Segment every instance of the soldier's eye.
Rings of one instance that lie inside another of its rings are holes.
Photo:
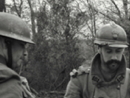
[[[115,53],[120,53],[122,51],[119,49],[115,51],[117,52]]]
[[[108,53],[111,53],[113,51],[109,49],[105,51]]]

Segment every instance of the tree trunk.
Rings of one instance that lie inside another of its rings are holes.
[[[5,4],[5,0],[0,0],[0,12],[4,12],[2,11],[6,12]]]
[[[28,0],[28,2],[30,9],[31,13],[31,17],[32,29],[33,34],[35,34],[36,33],[35,28],[35,23],[34,12],[32,8],[31,2],[32,1]]]

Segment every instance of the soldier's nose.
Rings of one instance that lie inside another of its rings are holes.
[[[117,56],[115,55],[114,55],[110,58],[113,60],[117,60]]]

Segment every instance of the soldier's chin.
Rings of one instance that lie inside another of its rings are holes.
[[[119,66],[117,65],[119,64],[117,64],[113,63],[115,64],[110,64],[109,67],[110,70],[113,71],[117,70]]]

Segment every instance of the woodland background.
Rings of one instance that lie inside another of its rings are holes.
[[[70,71],[75,68],[76,69],[81,65],[90,66],[91,60],[94,55],[97,51],[97,47],[94,46],[93,42],[97,31],[99,27],[111,21],[113,21],[123,27],[127,33],[128,37],[128,41],[130,44],[130,0],[0,0],[0,11],[2,12],[11,13],[17,15],[27,22],[32,32],[32,38],[36,45],[30,45],[29,50],[29,60],[28,64],[24,64],[24,65],[20,71],[20,74],[24,76],[28,79],[29,84],[39,95],[43,95],[45,98],[47,97],[51,98],[54,94],[56,98],[62,98],[65,91],[66,86],[70,78],[69,75]],[[126,50],[126,55],[128,63],[129,68],[130,57],[129,59],[130,51],[129,46]]]

